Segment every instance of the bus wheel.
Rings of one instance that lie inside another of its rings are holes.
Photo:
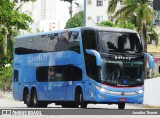
[[[44,108],[46,108],[48,105],[48,103],[44,102],[39,102],[39,107]]]
[[[83,97],[83,93],[79,91],[79,93],[77,90],[75,97],[75,107],[78,108],[79,104],[81,108],[86,108],[87,107],[87,103],[84,102]]]
[[[83,94],[81,91],[80,96],[80,107],[83,108],[87,108],[87,103],[85,101],[84,103]]]
[[[39,102],[37,99],[37,91],[35,89],[33,92],[33,96],[32,100],[33,104],[33,107],[38,108],[36,107],[40,107]]]
[[[125,107],[125,103],[119,103],[118,106],[119,109],[124,109]]]
[[[30,94],[29,95],[29,91],[28,91],[24,93],[24,103],[26,103],[27,107],[33,107],[33,106]]]

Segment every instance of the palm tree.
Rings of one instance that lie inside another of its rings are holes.
[[[73,14],[72,8],[72,4],[74,0],[61,0],[59,1],[69,2],[70,4],[69,10],[70,18],[72,17],[72,12]]]
[[[141,37],[145,38],[144,42],[146,43],[147,38],[145,37],[148,37],[143,34],[147,34],[147,29],[146,25],[151,24],[153,16],[153,11],[151,7],[150,6],[150,2],[147,0],[124,0],[124,2],[125,6],[118,10],[113,17],[115,19],[120,20],[118,19],[124,20],[128,20],[136,14],[136,22],[135,26],[137,26],[137,31],[140,33]],[[145,50],[146,52],[146,49]]]
[[[111,0],[109,3],[109,5],[107,11],[107,12],[111,14],[112,13],[114,13],[118,3],[119,2],[122,0]]]

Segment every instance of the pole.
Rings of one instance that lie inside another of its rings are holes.
[[[86,26],[86,0],[84,0],[84,26]]]

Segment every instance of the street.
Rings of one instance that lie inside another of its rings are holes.
[[[13,99],[12,94],[7,92],[4,94],[1,90],[0,93],[0,108],[26,108],[26,106],[23,101],[18,101]],[[88,104],[87,108],[100,109],[118,109],[118,106],[113,104],[114,105],[100,104]],[[144,109],[143,105],[139,104],[126,104],[125,110],[126,109]],[[49,108],[58,109],[56,108],[64,109],[60,106],[62,105],[49,104],[48,107]]]
[[[97,115],[99,115],[102,117],[106,117],[106,115],[107,114],[103,115],[99,114],[100,113],[111,112],[111,114],[107,116],[107,117],[116,118],[116,117],[121,118],[129,118],[127,117],[136,118],[141,118],[145,116],[145,118],[157,118],[160,116],[158,115],[126,115],[124,114],[120,115],[116,115],[116,112],[120,113],[120,112],[124,113],[125,111],[125,110],[123,111],[118,110],[117,105],[113,105],[99,104],[93,105],[95,104],[89,104],[87,107],[87,109],[80,109],[66,108],[62,108],[60,105],[50,104],[47,108],[42,110],[43,109],[31,109],[34,110],[41,110],[42,112],[47,111],[44,113],[54,114],[53,111],[54,113],[59,115],[53,115],[56,117],[65,117],[71,118],[76,116],[78,118],[83,116],[84,117],[91,118],[89,117],[96,118],[97,118]],[[12,94],[7,92],[4,94],[1,90],[0,93],[0,109],[11,109],[25,110],[29,110],[23,102],[24,101],[17,101],[12,98]],[[131,112],[133,112],[129,110],[132,110],[137,111],[135,110],[141,111],[144,109],[148,109],[143,106],[145,105],[133,104],[126,104],[126,110],[126,111]],[[46,117],[52,117],[52,115],[45,115],[39,116],[39,115],[37,116],[41,118]],[[83,112],[81,116],[79,113]],[[12,116],[15,117],[17,117],[17,115]],[[78,115],[76,114],[77,112],[79,114]],[[35,114],[34,117],[37,117]],[[61,114],[63,115],[59,114],[60,113],[63,113]],[[59,113],[57,113],[55,112],[59,112]],[[114,113],[115,111],[115,115]],[[24,117],[26,117],[25,115]]]

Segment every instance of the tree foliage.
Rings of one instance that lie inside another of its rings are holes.
[[[83,19],[84,21],[83,17],[84,15],[83,11],[79,11],[81,12],[76,13],[73,17],[68,20],[66,24],[66,28],[71,28],[78,27],[82,27],[83,25]]]
[[[135,28],[133,24],[132,23],[124,22],[118,22],[118,24],[114,24],[113,22],[109,21],[103,21],[99,23],[99,26],[108,27],[114,27],[125,28],[135,30]]]
[[[72,8],[73,6],[72,5],[74,0],[61,0],[59,1],[69,2],[70,4],[69,10],[70,18],[72,17],[72,11],[73,13]]]
[[[107,21],[103,21],[98,24],[99,26],[110,27],[115,27],[115,24],[113,22],[109,21],[105,20]]]
[[[32,1],[30,2],[35,2],[37,0],[19,0],[22,2],[27,2]],[[18,0],[13,0],[14,2],[18,2]]]
[[[135,28],[134,24],[126,22],[117,22],[119,23],[115,26],[117,27],[130,29],[135,30]]]
[[[10,66],[11,67],[6,67],[2,66],[4,67],[0,68],[0,89],[1,89],[5,90],[6,88],[7,85],[10,89],[11,86],[12,76],[12,67]]]
[[[12,57],[13,48],[14,38],[18,33],[21,30],[29,30],[29,23],[33,22],[32,21],[32,18],[26,14],[22,13],[19,12],[16,8],[16,4],[12,2],[9,1],[11,0],[1,0],[0,5],[0,50],[3,50],[0,53],[0,57],[3,58],[7,58],[11,59]]]

